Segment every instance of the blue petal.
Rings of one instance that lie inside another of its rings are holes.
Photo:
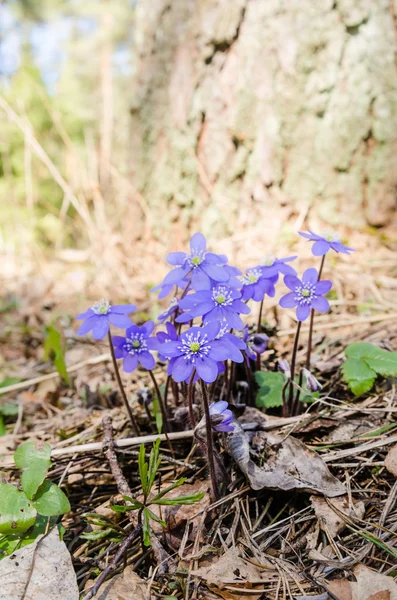
[[[176,284],[180,282],[187,275],[188,271],[188,267],[177,267],[171,271],[167,274],[163,281],[163,285],[167,285]]]
[[[172,370],[172,375],[173,379],[177,382],[185,381],[192,373],[194,367],[193,363],[188,360],[183,356],[178,357],[173,365]]]
[[[167,255],[166,259],[169,264],[176,266],[182,266],[187,258],[187,254],[184,252],[172,252]]]
[[[287,294],[283,296],[282,296],[279,302],[279,305],[284,308],[291,308],[295,307],[298,303],[297,299],[296,298],[296,294],[293,292],[291,292]]]
[[[198,251],[199,252],[204,252],[206,249],[206,240],[203,234],[199,233],[195,233],[192,237],[190,241],[190,248],[192,252]]]
[[[133,371],[137,368],[138,364],[138,359],[136,355],[137,354],[129,354],[124,358],[123,363],[123,368],[126,373],[129,373]]]
[[[313,285],[317,283],[318,279],[318,271],[314,268],[310,268],[305,270],[302,277],[302,281],[304,284],[308,283],[313,284]]]
[[[124,305],[117,305],[111,306],[110,312],[112,313],[125,314],[129,314],[136,311],[137,307],[136,305],[130,304],[126,304]]]
[[[84,335],[91,331],[99,322],[100,316],[93,314],[95,315],[91,316],[81,324],[77,332],[78,335]]]
[[[300,280],[295,276],[291,275],[286,275],[284,278],[284,283],[289,289],[295,291],[296,287],[300,287],[302,285]]]
[[[110,323],[115,326],[119,328],[127,328],[131,325],[131,321],[129,317],[121,314],[115,313],[108,313],[107,317]]]
[[[138,354],[138,359],[141,364],[145,369],[150,370],[154,368],[155,364],[155,360],[153,356],[148,351],[144,351]]]
[[[77,315],[76,318],[77,320],[86,319],[87,319],[92,316],[96,315],[96,313],[90,308],[84,312]]]
[[[93,329],[92,334],[92,335],[94,339],[98,340],[103,338],[108,333],[109,329],[109,325],[108,321],[107,316],[103,315],[105,316],[99,316],[100,322],[99,320]]]
[[[211,281],[204,271],[199,268],[195,268],[192,274],[191,281],[193,289],[198,290],[206,290],[210,289],[211,285]]]
[[[324,240],[320,239],[313,244],[312,249],[312,254],[315,256],[322,256],[326,254],[330,249],[332,245],[328,242]]]
[[[207,383],[211,383],[217,379],[218,373],[217,363],[209,358],[203,356],[196,359],[196,369],[198,374],[201,379]]]
[[[326,312],[329,310],[330,306],[328,300],[322,296],[314,296],[312,300],[312,308],[318,311],[319,312]]]
[[[201,266],[201,267],[210,278],[215,280],[217,281],[224,282],[228,280],[229,276],[225,271],[223,267],[210,264],[206,264],[205,261]]]
[[[310,306],[306,304],[302,305],[298,305],[296,313],[298,321],[303,321],[307,319],[310,313]]]

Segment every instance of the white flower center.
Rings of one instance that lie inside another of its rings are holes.
[[[178,347],[182,352],[186,360],[193,361],[198,356],[208,355],[210,348],[212,347],[208,345],[207,335],[205,334],[202,338],[200,332],[196,334],[191,333],[186,335],[182,341],[182,345]]]
[[[259,269],[249,269],[241,278],[241,282],[242,280],[243,285],[248,285],[252,284],[257,283],[257,282],[261,276],[261,273]]]
[[[205,256],[206,252],[205,251],[201,251],[197,249],[193,249],[188,257],[188,263],[192,268],[196,268],[205,260]]]
[[[322,237],[328,242],[332,243],[333,242],[340,242],[340,237],[337,233],[330,231],[323,231],[322,233]]]
[[[212,290],[212,299],[216,305],[227,306],[231,305],[233,301],[231,290],[225,286],[218,286]]]
[[[269,267],[273,266],[273,265],[277,259],[273,254],[268,254],[270,255],[265,256],[261,263],[260,262],[261,266]]]
[[[301,286],[297,286],[295,289],[296,299],[300,305],[310,304],[315,294],[315,284],[306,283]]]
[[[106,315],[110,311],[111,305],[108,299],[102,299],[98,301],[90,308],[95,312],[93,313],[95,313],[99,315]]]
[[[136,334],[132,334],[130,338],[126,338],[126,341],[124,345],[125,350],[130,354],[140,353],[147,350],[147,345],[145,337],[141,332]]]

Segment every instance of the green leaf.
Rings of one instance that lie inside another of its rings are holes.
[[[24,492],[18,490],[15,486],[8,484],[0,483],[0,534],[10,535],[24,532],[34,524],[37,514],[35,509]]]
[[[70,510],[70,505],[68,499],[62,490],[54,483],[46,480],[39,488],[32,503],[39,514],[46,516],[53,516],[65,514]]]
[[[163,498],[155,502],[156,504],[161,505],[190,505],[199,501],[205,496],[204,492],[200,492],[195,494],[176,497],[171,499]]]
[[[0,396],[3,392],[2,393],[1,388],[6,387],[19,383],[21,380],[22,379],[11,377],[7,377],[1,381],[0,384]]]
[[[363,359],[367,365],[377,373],[384,376],[388,376],[397,375],[397,352],[391,352],[368,342],[356,342],[351,344],[346,348],[345,353],[348,358]]]
[[[376,372],[368,366],[364,360],[360,358],[348,358],[342,366],[342,370],[344,378],[353,393],[357,396],[363,394],[371,389],[376,378]]]
[[[147,511],[149,518],[160,524],[164,527],[168,526],[167,525],[165,521],[164,521],[154,513],[147,507],[146,506],[144,510]]]
[[[145,459],[145,448],[144,444],[141,444],[138,459],[138,466],[140,479],[143,493],[146,498],[148,494],[147,477],[148,469],[148,464]]]
[[[146,506],[143,510],[143,521],[142,525],[143,537],[143,542],[145,546],[150,546],[151,529],[150,524],[150,514]]]
[[[152,403],[152,407],[158,433],[161,434],[163,426],[163,420],[158,398],[154,395]]]
[[[44,350],[45,360],[52,359],[55,367],[62,378],[69,386],[70,382],[66,367],[62,345],[62,340],[60,332],[52,326],[48,326],[46,329],[46,338],[44,344]]]
[[[180,486],[185,482],[187,478],[182,477],[174,483],[169,486],[165,488],[160,492],[151,500],[150,499],[150,504],[157,503],[157,501],[172,490]]]
[[[23,471],[21,478],[21,485],[28,498],[32,500],[38,489],[44,480],[51,463],[50,459],[51,453],[51,446],[46,443],[40,449],[35,442],[27,442],[20,445],[14,454],[14,458],[16,466]]]
[[[256,405],[259,407],[277,407],[282,405],[282,390],[285,384],[285,376],[280,372],[255,372],[255,378],[260,387],[256,397]]]
[[[19,411],[19,409],[18,405],[10,402],[9,402],[2,405],[0,405],[0,414],[3,416],[17,416]]]
[[[153,444],[150,454],[149,460],[148,479],[148,495],[150,492],[156,477],[157,471],[159,467],[161,462],[161,458],[159,455],[159,449],[161,441],[158,437]]]

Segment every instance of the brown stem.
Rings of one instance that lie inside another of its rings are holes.
[[[134,431],[138,436],[140,432],[138,426],[125,392],[121,379],[115,355],[112,341],[110,331],[108,333],[108,338],[112,360],[113,365],[117,381],[121,395],[128,413],[131,424]]]
[[[258,319],[257,328],[257,333],[261,333],[262,315],[264,299],[261,300]]]
[[[230,375],[228,383],[228,386],[226,394],[226,398],[227,402],[230,402],[231,397],[232,393],[234,380],[235,372],[235,363],[231,361]]]
[[[296,358],[298,346],[299,336],[302,322],[300,320],[297,326],[294,343],[291,362],[291,377],[289,387],[288,409],[289,415],[290,417],[293,406],[294,384],[295,367],[296,363]]]
[[[197,424],[194,413],[193,406],[193,402],[194,388],[195,384],[193,382],[195,374],[195,369],[194,369],[191,376],[188,387],[188,405],[189,415],[191,423],[191,427],[194,429],[195,428]]]
[[[152,370],[149,370],[149,374],[153,383],[158,400],[162,416],[164,431],[166,433],[170,431],[168,419],[163,400],[158,384]]]
[[[171,375],[170,377],[168,374],[165,386],[164,395],[164,403],[165,409],[167,412],[168,414],[168,395],[169,387],[171,379]]]
[[[299,409],[300,405],[299,402],[301,390],[302,389],[303,375],[302,368],[300,371],[298,383],[298,387],[295,398],[293,403],[292,412],[292,417],[300,413]]]
[[[255,407],[255,402],[253,384],[252,375],[248,357],[246,355],[246,357],[243,362],[244,362],[244,366],[247,378],[247,380],[249,391],[249,398],[250,406]]]
[[[131,544],[140,534],[142,529],[142,525],[138,524],[125,538],[121,544],[120,543],[119,549],[112,560],[97,579],[94,585],[88,593],[84,596],[83,600],[89,600],[94,597],[97,593],[102,584],[107,578],[116,568],[118,563],[123,556],[126,551]]]
[[[310,370],[310,365],[312,349],[313,326],[314,324],[314,311],[312,308],[310,315],[309,333],[307,349],[306,363],[305,365],[308,370]],[[325,259],[325,255],[323,255],[321,262],[317,281],[319,281],[321,277],[324,265]]]
[[[216,478],[214,456],[211,420],[209,408],[208,398],[206,386],[203,380],[200,379],[203,398],[204,409],[205,415],[206,429],[207,445],[207,453],[210,473],[212,486],[213,496],[216,501],[219,497],[219,491],[217,482]]]

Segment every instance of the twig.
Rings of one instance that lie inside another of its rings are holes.
[[[138,524],[128,535],[124,540],[120,546],[112,561],[101,574],[96,581],[96,582],[92,589],[84,596],[83,600],[89,600],[95,596],[99,589],[102,584],[107,578],[116,568],[117,564],[124,554],[127,549],[134,540],[139,536],[142,529],[142,525]]]
[[[104,453],[109,463],[110,468],[120,494],[124,496],[131,496],[132,494],[131,490],[118,463],[112,429],[112,418],[107,414],[102,420],[104,435],[104,440],[105,444]]]
[[[213,496],[215,500],[219,499],[219,493],[215,470],[214,455],[212,433],[211,418],[209,408],[208,396],[207,393],[206,386],[203,380],[200,379],[202,392],[205,417],[206,428],[207,454],[208,460],[211,479]]]

